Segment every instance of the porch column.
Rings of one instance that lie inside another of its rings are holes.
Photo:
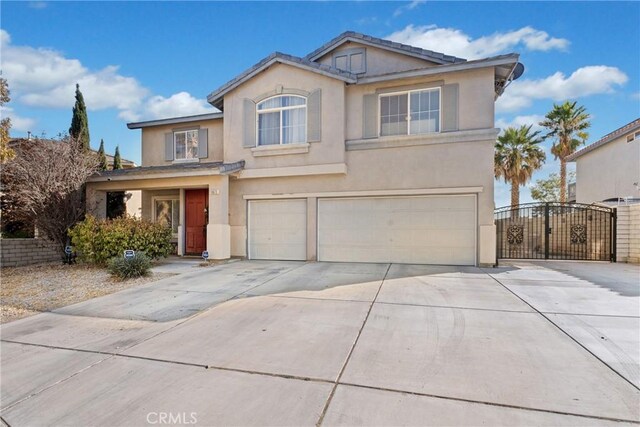
[[[230,237],[229,214],[229,177],[225,175],[215,177],[212,183],[209,184],[209,222],[207,226],[207,248],[210,259],[228,259],[230,256]]]
[[[185,254],[185,200],[185,189],[181,187],[179,195],[179,214],[178,237],[178,246],[177,248],[179,257]]]

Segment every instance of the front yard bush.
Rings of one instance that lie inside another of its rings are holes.
[[[143,252],[136,252],[134,256],[130,258],[125,258],[122,256],[117,256],[109,260],[107,266],[108,270],[112,275],[122,279],[134,278],[148,275],[151,267],[151,259]]]
[[[147,258],[154,259],[167,256],[173,252],[173,246],[171,242],[172,234],[171,229],[161,224],[142,219],[125,216],[113,219],[99,220],[92,216],[87,216],[84,221],[77,224],[68,231],[73,246],[78,255],[79,259],[85,262],[101,265],[106,265],[108,261],[115,257],[123,258],[123,252],[128,249],[145,253]]]

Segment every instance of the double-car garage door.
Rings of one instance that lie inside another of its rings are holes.
[[[317,253],[319,261],[421,263],[433,264],[474,265],[476,254],[476,201],[474,195],[439,195],[435,196],[404,196],[337,198],[319,198],[317,208]],[[307,199],[284,199],[249,201],[249,234],[248,247],[250,259],[307,260]]]

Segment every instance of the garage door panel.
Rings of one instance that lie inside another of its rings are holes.
[[[420,263],[470,265],[475,264],[476,245],[476,229],[475,196],[427,196],[399,197],[368,197],[345,199],[320,199],[318,210],[318,258],[322,261],[381,262]]]
[[[306,260],[306,224],[307,219],[306,208],[306,199],[295,199],[291,200],[273,200],[249,201],[249,239],[248,243],[249,249],[249,258],[254,259],[299,260]]]

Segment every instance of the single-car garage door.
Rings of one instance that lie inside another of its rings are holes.
[[[323,261],[419,263],[461,265],[474,265],[476,256],[476,195],[457,195],[453,196],[410,196],[319,199],[318,206],[318,260]]]
[[[288,200],[271,200],[249,201],[248,216],[248,247],[250,259],[293,260],[306,260],[306,233],[307,213],[306,209],[307,203],[306,199],[290,199]]]

